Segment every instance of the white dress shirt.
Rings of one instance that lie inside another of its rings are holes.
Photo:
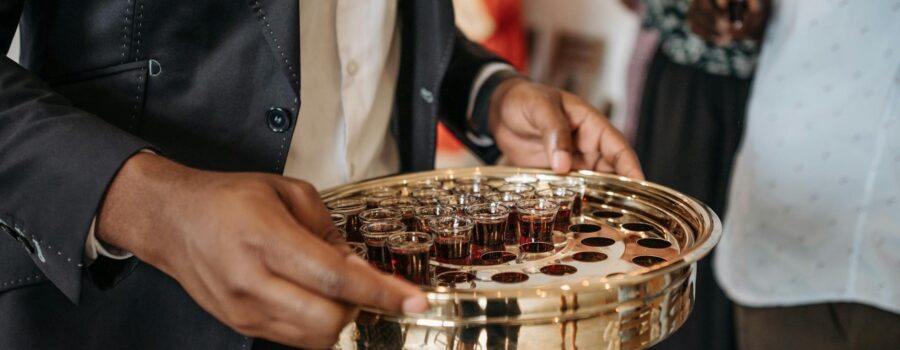
[[[302,45],[300,55],[301,82],[299,115],[285,166],[284,175],[308,181],[320,190],[359,180],[395,173],[399,170],[399,157],[390,128],[390,122],[400,58],[400,40],[396,0],[342,0],[332,1],[300,0],[300,39]]]
[[[299,112],[283,175],[308,181],[320,190],[352,182],[399,172],[399,154],[390,128],[390,124],[400,60],[400,25],[397,13],[397,0],[337,0],[333,1],[299,0],[301,93]],[[132,254],[102,244],[95,236],[95,219],[90,228],[85,248],[85,263],[91,263],[100,255],[114,259],[128,259]],[[502,70],[515,70],[506,63],[491,63],[482,68],[472,85],[467,111],[470,118],[474,105],[474,97],[487,78]],[[493,140],[468,133],[468,137],[481,146],[489,146]]]
[[[715,272],[726,293],[739,304],[750,306],[786,306],[830,302],[860,302],[900,314],[900,1],[778,1],[768,28],[750,100],[744,141],[736,162],[724,234],[715,257]]]

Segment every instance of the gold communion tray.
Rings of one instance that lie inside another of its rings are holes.
[[[336,349],[641,349],[657,343],[677,330],[689,315],[694,303],[694,286],[697,261],[709,253],[721,236],[721,223],[714,212],[695,199],[657,184],[588,171],[559,175],[546,170],[492,166],[441,170],[398,175],[351,184],[323,191],[321,195],[325,202],[350,198],[364,198],[375,189],[388,188],[404,198],[423,185],[452,193],[456,187],[478,183],[488,190],[510,183],[527,184],[539,191],[564,181],[580,184],[579,197],[568,223],[553,230],[551,250],[538,255],[511,245],[504,248],[509,259],[492,260],[476,257],[463,261],[430,261],[429,282],[421,286],[427,293],[431,308],[423,314],[392,314],[376,310],[364,310],[365,315],[342,332]]]

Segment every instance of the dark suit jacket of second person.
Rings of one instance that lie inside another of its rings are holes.
[[[189,1],[105,0],[7,0],[0,3],[0,48],[7,49],[21,18],[22,66],[4,57],[0,61],[0,231],[7,232],[0,237],[0,349],[248,349],[255,341],[234,332],[201,309],[172,278],[135,259],[120,263],[101,258],[88,268],[81,263],[86,234],[106,189],[123,163],[140,149],[150,149],[189,166],[210,170],[282,173],[294,128],[304,127],[294,119],[303,103],[298,97],[300,87],[298,4],[297,0],[193,0]],[[401,1],[397,14],[401,22],[402,54],[392,122],[404,172],[433,168],[437,119],[441,118],[460,136],[471,130],[465,116],[471,84],[481,67],[498,59],[463,37],[456,28],[450,1]],[[495,147],[479,147],[460,137],[483,158],[492,162],[500,153]],[[483,106],[490,91],[481,91],[476,103]],[[487,116],[480,112],[473,117],[479,121]]]

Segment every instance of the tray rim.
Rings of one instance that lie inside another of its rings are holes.
[[[703,227],[709,227],[710,231],[703,241],[697,241],[676,259],[649,268],[632,271],[621,275],[590,280],[603,283],[585,285],[574,283],[566,288],[540,289],[536,287],[516,290],[504,289],[450,290],[442,287],[422,287],[431,303],[486,299],[497,299],[569,296],[581,294],[606,293],[624,287],[634,286],[652,280],[662,278],[683,269],[690,269],[699,260],[710,253],[721,237],[722,227],[720,219],[709,207],[692,197],[664,186],[647,181],[587,170],[577,170],[564,174],[554,173],[548,169],[502,166],[480,166],[474,167],[439,169],[389,175],[329,188],[319,192],[324,200],[340,193],[377,185],[382,183],[396,185],[397,181],[439,176],[446,177],[479,175],[490,176],[509,176],[513,174],[521,174],[565,177],[565,176],[588,177],[602,182],[615,184],[651,192],[660,195],[668,196],[687,206],[702,219]],[[668,285],[658,292],[663,293],[677,285]],[[383,314],[383,311],[363,308],[369,311]]]

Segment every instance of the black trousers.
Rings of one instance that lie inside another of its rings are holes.
[[[848,303],[826,303],[800,306],[786,307],[753,308],[736,305],[737,339],[740,350],[816,349],[821,350],[890,349],[900,349],[900,315],[862,304]]]
[[[640,117],[635,147],[648,180],[659,183],[690,195],[709,205],[720,217],[724,214],[733,160],[742,136],[746,106],[751,80],[713,75],[699,69],[674,63],[658,49],[648,70],[639,113]],[[716,283],[712,270],[712,254],[699,262],[696,286],[696,302],[692,314],[680,330],[654,348],[659,349],[734,349],[733,306]]]

